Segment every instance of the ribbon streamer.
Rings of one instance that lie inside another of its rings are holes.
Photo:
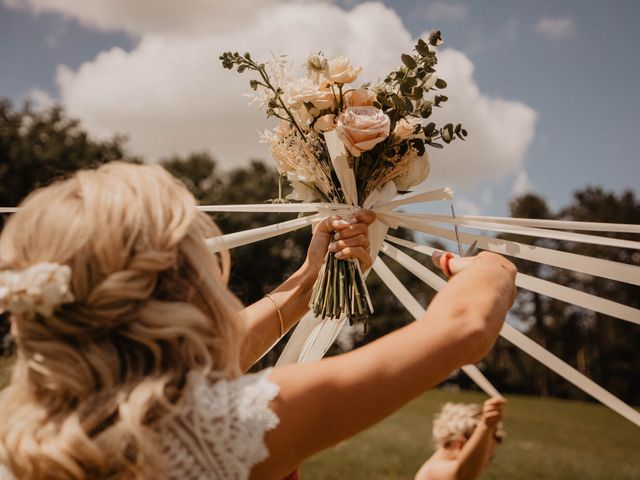
[[[519,272],[516,277],[516,285],[525,289],[578,306],[624,320],[640,325],[640,310],[635,308],[564,286],[528,275]],[[412,242],[388,235],[387,239],[392,242],[397,244],[428,255],[432,255],[437,250],[433,248],[419,245]]]
[[[597,231],[601,231],[609,233],[636,233],[640,234],[640,225],[611,223],[589,222],[557,220],[518,218],[479,216],[462,215],[457,218],[483,222],[496,223],[500,223],[530,227],[537,227],[568,230]]]
[[[476,229],[536,237],[543,238],[600,245],[612,247],[635,249],[640,249],[640,242],[628,240],[569,232],[527,227],[514,225],[505,226],[505,224],[484,222],[469,220],[459,217],[455,218],[439,215],[423,214],[413,214],[399,213],[395,215],[401,219],[411,219],[423,224],[444,223],[460,226],[464,226]]]
[[[517,330],[506,322],[501,329],[500,335],[526,353],[582,390],[636,425],[640,427],[640,413],[613,395],[569,365]],[[380,250],[388,255],[431,287],[438,291],[444,286],[446,282],[415,260],[403,252],[385,243]],[[393,282],[391,291],[403,305],[410,305],[411,301],[403,295],[401,290],[395,291],[397,284]],[[383,282],[387,283],[388,277],[381,277]],[[388,270],[389,274],[394,276],[392,272]]]
[[[558,267],[640,286],[640,267],[632,265],[555,250],[542,247],[528,245],[517,242],[463,232],[459,232],[462,243],[471,244],[476,240],[478,248],[547,265]],[[422,232],[439,238],[455,241],[455,234],[453,230],[437,227],[427,223],[423,223],[408,219],[398,221],[400,226]]]
[[[267,239],[300,229],[322,218],[320,214],[316,214],[309,216],[278,223],[271,225],[210,238],[206,239],[206,245],[213,254],[222,250],[229,249]]]

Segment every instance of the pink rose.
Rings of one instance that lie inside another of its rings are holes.
[[[373,91],[363,88],[347,91],[344,95],[344,101],[346,106],[348,107],[369,106],[373,106],[373,104],[376,99],[376,95]]]
[[[352,155],[358,158],[363,152],[371,150],[374,146],[383,141],[389,136],[390,130],[390,118],[379,109],[372,107],[349,107],[343,113],[339,115],[336,130],[338,136]]]

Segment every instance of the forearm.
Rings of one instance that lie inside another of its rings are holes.
[[[279,472],[278,468],[288,469],[308,456],[372,425],[424,391],[445,379],[452,371],[485,355],[494,343],[510,301],[501,298],[512,294],[513,278],[489,265],[479,277],[472,269],[460,273],[458,281],[449,283],[436,297],[422,319],[355,351],[308,365],[292,365],[274,370],[271,378],[281,386],[281,394],[273,406],[281,421],[279,427],[267,435],[268,447],[283,464],[277,465],[268,461],[255,472]],[[464,294],[476,287],[476,283],[494,285],[486,290],[482,285],[477,290],[483,298]]]
[[[488,262],[477,262],[470,267],[452,277],[447,284],[434,299],[429,307],[430,313],[437,318],[446,318],[450,313],[452,305],[457,306],[459,311],[453,313],[459,315],[467,315],[477,319],[484,325],[486,335],[492,345],[499,332],[508,311],[513,302],[515,291],[514,281],[515,277],[515,270],[505,273],[503,266]],[[475,363],[486,354],[486,350],[482,348],[476,352],[471,352],[472,356],[469,363]],[[479,343],[480,348],[486,346]]]
[[[246,307],[243,311],[246,323],[246,335],[242,352],[242,365],[245,370],[251,367],[280,337],[281,332],[280,317],[281,315],[283,332],[287,332],[292,326],[296,324],[307,311],[313,285],[318,275],[304,265],[300,269],[278,287],[270,293],[271,298],[263,298],[253,304]]]
[[[475,349],[482,333],[480,325],[474,325],[464,317],[438,319],[428,318],[410,325],[355,351],[308,365],[292,365],[277,369],[272,373],[272,379],[281,386],[281,394],[273,408],[281,419],[280,427],[267,435],[268,448],[283,462],[285,470],[312,454],[371,426],[426,390],[441,382],[454,370],[468,362],[467,352]],[[263,473],[275,465],[264,465]]]
[[[494,428],[488,427],[485,423],[480,423],[476,428],[472,435],[463,447],[459,459],[459,463],[456,478],[463,480],[472,480],[478,477],[484,468],[487,458],[490,446],[491,437],[494,432]]]

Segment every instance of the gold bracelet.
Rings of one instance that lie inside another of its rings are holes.
[[[269,294],[265,294],[265,297],[269,298],[273,303],[276,309],[278,316],[279,320],[280,332],[280,336],[281,338],[284,334],[284,324],[282,315],[279,307],[277,303],[273,297]]]

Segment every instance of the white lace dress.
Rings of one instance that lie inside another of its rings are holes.
[[[213,384],[194,371],[189,376],[186,401],[182,410],[168,421],[157,427],[158,435],[166,461],[169,480],[247,480],[252,467],[269,457],[264,440],[265,433],[277,426],[279,419],[269,407],[270,402],[277,397],[280,388],[268,379],[270,369],[259,373],[246,375],[234,380],[220,380]],[[0,465],[0,480],[14,480],[7,470]]]

